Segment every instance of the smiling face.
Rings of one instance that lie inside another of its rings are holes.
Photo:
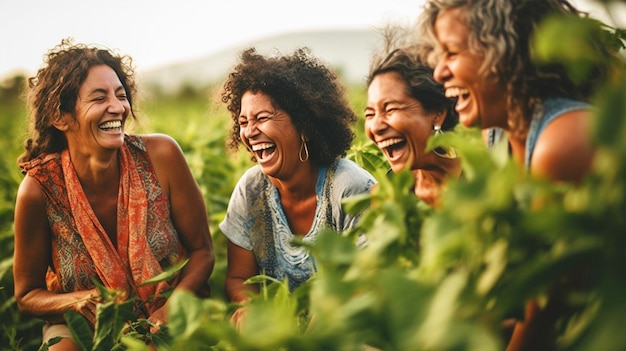
[[[54,125],[65,133],[70,147],[80,147],[81,149],[94,150],[98,148],[112,150],[120,148],[124,142],[124,135],[123,128],[130,111],[130,106],[125,90],[113,69],[106,65],[96,65],[89,69],[87,77],[79,89],[75,109],[75,122],[68,113],[64,113],[60,121],[56,121]]]
[[[434,25],[434,31],[438,44],[440,52],[434,74],[436,80],[444,85],[446,96],[452,98],[458,98],[455,108],[459,114],[459,122],[466,127],[479,126],[483,128],[494,127],[507,127],[506,118],[506,88],[503,83],[498,83],[493,75],[489,75],[481,67],[484,57],[469,48],[469,27],[463,16],[463,7],[443,11],[438,15]]]
[[[241,140],[247,148],[253,152],[264,174],[282,180],[289,180],[303,163],[299,159],[298,154],[302,141],[290,117],[286,112],[274,107],[269,96],[261,92],[254,93],[247,91],[241,97],[241,109],[239,117],[240,132]]]
[[[407,84],[397,72],[386,72],[375,76],[368,88],[368,99],[365,111],[365,133],[383,152],[390,164],[394,172],[398,172],[408,166],[411,170],[428,168],[435,160],[435,156],[432,152],[424,153],[428,139],[433,133],[433,124],[442,125],[444,117],[437,117],[435,113],[426,112],[419,101],[409,95],[407,91]]]

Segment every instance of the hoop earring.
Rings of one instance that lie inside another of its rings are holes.
[[[445,158],[452,159],[457,158],[457,155],[455,149],[451,147],[444,147],[440,146],[433,149],[433,153],[438,156]],[[445,133],[441,130],[441,126],[437,125],[433,126],[434,133],[434,137],[439,137],[443,135]]]
[[[302,143],[301,144],[299,151],[299,159],[301,162],[305,162],[309,160],[309,152],[308,147],[305,140],[304,136],[301,136]]]

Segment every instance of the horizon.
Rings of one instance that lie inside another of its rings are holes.
[[[72,37],[76,43],[91,43],[110,48],[119,53],[132,57],[138,71],[145,71],[157,67],[209,55],[232,46],[290,32],[324,29],[360,29],[382,26],[386,23],[409,23],[417,17],[424,0],[401,0],[373,1],[345,0],[341,1],[321,0],[315,3],[302,4],[288,0],[269,0],[262,3],[252,0],[238,0],[221,3],[197,0],[180,0],[176,2],[165,0],[111,0],[103,4],[96,4],[79,0],[65,0],[41,3],[36,0],[0,2],[0,47],[4,48],[0,59],[0,78],[19,72],[34,73],[42,66],[44,55],[64,38]]]
[[[30,75],[43,65],[43,56],[64,38],[71,37],[77,42],[98,44],[132,57],[138,71],[144,71],[209,55],[243,43],[258,41],[273,36],[302,31],[337,29],[363,29],[380,27],[390,23],[410,26],[417,18],[425,0],[399,0],[373,1],[351,0],[320,0],[314,4],[302,4],[288,0],[268,0],[262,3],[252,0],[237,0],[225,3],[197,0],[180,0],[176,2],[165,0],[112,0],[101,5],[79,0],[64,0],[40,3],[36,0],[4,1],[0,3],[0,47],[4,48],[0,59],[0,79],[20,74]],[[591,16],[611,24],[617,20],[622,27],[626,24],[626,3],[611,4],[608,13],[597,0],[571,0],[578,8],[590,12]]]

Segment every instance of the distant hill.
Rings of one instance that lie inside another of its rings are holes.
[[[292,52],[296,48],[305,46],[311,49],[313,54],[335,69],[346,83],[363,83],[368,72],[369,64],[372,53],[381,40],[380,34],[373,30],[335,30],[294,32],[244,43],[205,57],[169,65],[141,73],[142,85],[148,88],[155,88],[165,92],[175,91],[184,85],[201,86],[221,82],[237,61],[241,51],[253,46],[261,53],[271,53],[275,50],[285,54]]]

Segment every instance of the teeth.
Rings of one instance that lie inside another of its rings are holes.
[[[466,89],[458,88],[454,87],[456,88],[449,88],[445,90],[445,96],[449,98],[452,98],[460,96],[465,94],[469,94],[469,91]]]
[[[377,146],[382,149],[390,146],[393,145],[400,143],[404,141],[404,139],[400,138],[389,138],[391,139],[386,139],[382,141],[377,143]]]
[[[259,143],[261,144],[252,145],[252,150],[255,151],[264,150],[269,148],[274,147],[274,144],[270,143]]]
[[[122,125],[121,121],[117,120],[115,121],[111,121],[103,123],[100,125],[99,126],[100,129],[107,129],[120,128]]]

